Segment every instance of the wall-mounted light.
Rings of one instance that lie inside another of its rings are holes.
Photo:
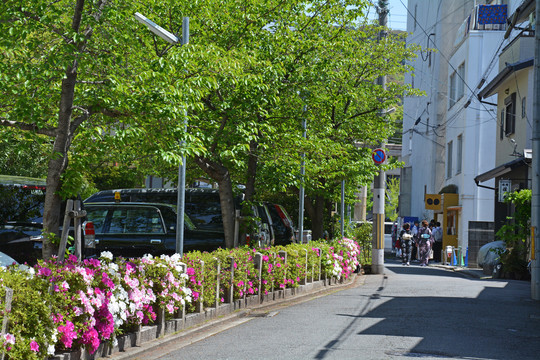
[[[507,96],[509,93],[509,88],[506,88],[508,89],[504,89],[506,90],[504,91]]]

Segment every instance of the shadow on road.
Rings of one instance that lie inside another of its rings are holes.
[[[386,356],[409,357],[466,359],[537,359],[540,349],[540,307],[538,302],[530,300],[530,283],[516,280],[486,280],[466,278],[461,274],[439,268],[412,266],[403,266],[397,261],[388,261],[384,275],[366,275],[380,278],[379,282],[335,294],[336,297],[357,297],[359,305],[355,313],[336,312],[336,316],[352,319],[336,337],[324,345],[316,355],[315,359],[335,358],[335,351],[346,343],[356,343],[383,338],[382,342],[399,344],[391,350],[386,350]],[[441,293],[434,296],[422,296],[437,290]],[[418,286],[418,282],[424,282],[425,288]]]

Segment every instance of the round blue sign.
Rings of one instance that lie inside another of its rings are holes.
[[[375,164],[382,164],[386,159],[386,154],[384,150],[379,148],[376,149],[372,151],[372,158]]]

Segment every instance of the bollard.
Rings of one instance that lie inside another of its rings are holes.
[[[157,331],[156,338],[159,338],[163,336],[165,332],[165,308],[164,308],[160,306],[157,310],[157,317],[156,321],[157,325]]]
[[[303,251],[305,251],[305,262],[304,275],[304,279],[302,284],[305,285],[307,284],[308,274],[308,250],[304,248]]]
[[[279,256],[284,258],[283,266],[286,267],[287,265],[287,252],[283,250],[282,250],[278,252],[278,254]],[[285,290],[287,286],[286,271],[285,272],[284,277],[282,280],[284,285],[283,292],[283,298],[287,297],[286,296],[286,292]]]
[[[221,302],[220,301],[220,288],[221,268],[221,262],[219,259],[215,258],[214,259],[216,260],[217,264],[216,288],[215,302],[216,314],[217,317],[217,309],[218,309]]]
[[[254,259],[255,269],[257,270],[258,286],[258,304],[262,303],[262,294],[261,296],[262,288],[262,254],[258,252],[255,255]]]
[[[234,308],[234,266],[235,262],[234,257],[230,256],[229,255],[230,263],[230,285],[229,290],[227,293],[227,297],[226,302],[230,303],[231,308]]]
[[[204,291],[205,277],[204,279],[205,269],[205,264],[203,260],[198,260],[201,264],[201,277],[202,275],[201,283],[201,287],[197,306],[196,307],[196,312],[201,313],[204,311],[204,305],[203,301],[204,301],[203,297]]]
[[[273,258],[273,268],[275,268],[276,260],[276,253],[271,253]],[[276,281],[272,280],[271,288],[272,296],[274,296],[274,282]],[[275,298],[271,299],[274,300],[275,300]],[[272,270],[273,272],[273,269]],[[273,276],[272,277],[273,279]]]

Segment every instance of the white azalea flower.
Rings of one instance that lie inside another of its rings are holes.
[[[101,251],[100,258],[106,259],[112,261],[113,259],[113,254],[111,252],[107,251],[103,251],[102,253]]]

